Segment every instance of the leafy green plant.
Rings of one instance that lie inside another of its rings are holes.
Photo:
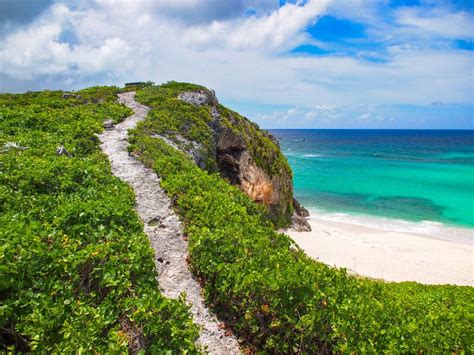
[[[160,294],[155,276],[154,256],[140,221],[134,210],[134,196],[130,188],[111,174],[109,162],[101,152],[96,134],[102,131],[102,123],[106,118],[118,123],[133,112],[116,102],[117,87],[95,87],[72,93],[49,91],[18,95],[0,94],[0,146],[9,147],[0,153],[0,306],[0,351],[33,351],[41,353],[78,352],[119,352],[145,350],[151,352],[176,351],[197,352],[195,343],[198,331],[183,300],[168,300]],[[58,156],[55,149],[63,145],[71,155]]]
[[[163,131],[170,128],[170,120],[151,111],[146,121],[142,122],[131,134],[131,149],[160,175],[162,185],[175,203],[175,209],[181,217],[189,240],[191,268],[204,285],[204,294],[208,303],[252,350],[274,353],[422,353],[473,352],[473,339],[474,289],[470,287],[450,286],[427,286],[411,282],[387,283],[348,275],[345,270],[332,268],[308,258],[288,236],[275,232],[264,208],[252,201],[239,190],[225,182],[218,174],[199,169],[185,154],[169,146],[160,139],[150,135],[150,128]],[[170,91],[176,96],[180,90],[188,90],[190,84],[175,84],[171,86],[155,87],[138,92],[138,97],[160,110],[160,103],[166,100]],[[180,125],[174,122],[172,128],[181,134]],[[203,113],[202,122],[208,122],[208,116]]]
[[[26,147],[24,147],[19,144],[15,142],[5,142],[2,148],[2,152],[7,152],[12,149],[17,150],[24,150],[28,148]]]

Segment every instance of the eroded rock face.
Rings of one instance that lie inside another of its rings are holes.
[[[288,191],[291,187],[291,178],[287,179],[277,175],[271,177],[257,165],[247,149],[246,145],[242,137],[228,128],[224,128],[219,131],[216,147],[216,161],[221,175],[228,180],[231,184],[239,186],[251,199],[259,203],[266,205],[273,214],[284,212],[289,206],[291,202],[286,200],[287,196],[281,194],[282,190]]]
[[[248,154],[245,154],[246,146],[242,138],[236,135],[229,129],[220,129],[220,131],[217,135],[216,152],[216,162],[220,172],[221,172],[222,176],[229,180],[229,182],[235,185],[241,185],[243,179],[241,166],[243,159],[249,159]]]
[[[240,173],[243,177],[240,184],[241,189],[256,202],[269,206],[271,208],[279,204],[280,197],[278,192],[279,188],[278,183],[274,179],[270,180],[265,172],[254,164],[253,163],[247,152],[243,154],[242,164],[240,166]]]
[[[294,229],[307,231],[311,229],[305,218],[310,214],[293,198],[293,192],[291,171],[281,171],[271,174],[256,163],[256,157],[252,156],[251,152],[242,133],[224,124],[218,108],[218,103],[214,91],[202,90],[198,92],[182,92],[177,98],[197,106],[210,105],[213,120],[209,125],[213,132],[214,140],[214,145],[213,149],[217,167],[221,175],[232,184],[237,186],[253,200],[266,206],[273,221],[278,225],[286,224],[281,220],[285,218],[291,219]],[[246,125],[251,125],[273,143],[276,150],[280,149],[277,138],[266,132],[262,131],[250,121],[246,121]],[[207,157],[199,157],[200,152],[196,149],[192,151],[185,151],[196,161],[204,161]],[[291,208],[295,211],[289,217]],[[253,137],[247,137],[252,141]]]

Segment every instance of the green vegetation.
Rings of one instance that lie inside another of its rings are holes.
[[[292,191],[291,187],[292,171],[285,157],[267,133],[259,128],[256,124],[222,105],[217,106],[220,117],[217,121],[212,117],[210,104],[199,106],[190,104],[178,99],[179,94],[186,91],[204,92],[208,97],[213,97],[213,93],[206,88],[195,84],[171,82],[158,86],[151,86],[137,91],[137,101],[152,108],[149,114],[150,119],[142,126],[142,131],[151,134],[157,134],[165,136],[187,151],[189,147],[183,146],[183,141],[175,138],[179,136],[188,140],[196,142],[200,145],[199,154],[203,159],[205,168],[209,172],[217,172],[215,145],[214,141],[217,131],[221,128],[229,128],[237,135],[243,138],[246,146],[255,163],[259,167],[270,177],[280,177],[280,181],[288,181],[281,184],[279,193],[283,202],[271,212],[272,220],[277,227],[289,226],[292,210]]]
[[[0,95],[0,272],[0,351],[73,352],[122,352],[143,349],[151,353],[163,352],[198,351],[194,344],[198,331],[183,300],[169,300],[160,295],[155,277],[153,254],[133,206],[133,194],[130,188],[111,175],[109,162],[100,151],[97,135],[102,129],[102,122],[109,117],[117,123],[132,112],[115,102],[118,88],[96,87],[74,93],[50,92]],[[355,277],[307,258],[286,235],[276,233],[264,207],[253,202],[238,189],[229,185],[216,172],[214,157],[208,156],[207,171],[199,169],[187,155],[152,137],[152,133],[181,136],[200,143],[204,152],[210,152],[212,115],[209,106],[195,107],[175,99],[181,91],[206,90],[191,84],[172,83],[159,87],[145,85],[138,91],[140,100],[152,106],[148,119],[131,132],[131,148],[161,176],[162,185],[173,200],[189,239],[191,268],[204,284],[204,295],[208,303],[251,350],[282,353],[352,352],[363,353],[419,353],[474,352],[472,287],[426,286],[414,283],[387,283]],[[271,139],[238,114],[219,106],[223,126],[258,138],[247,143],[259,166],[275,174],[287,169],[286,159],[281,160]],[[57,146],[63,146],[68,154],[56,155]]]
[[[211,113],[211,107],[207,105],[199,106],[195,106],[178,99],[179,92],[188,91],[204,91],[209,94],[209,91],[203,87],[192,84],[171,82],[160,86],[152,86],[143,90],[139,90],[137,94],[137,100],[143,104],[152,108],[149,114],[151,119],[147,121],[146,126],[142,127],[149,133],[155,133],[166,136],[174,141],[179,145],[182,145],[180,141],[176,139],[176,134],[201,145],[199,152],[205,162],[205,168],[209,171],[215,172],[218,170],[216,165],[213,140],[213,133],[210,125],[213,119]]]
[[[96,134],[102,130],[102,122],[109,117],[116,123],[132,112],[116,102],[117,87],[96,87],[68,94],[56,91],[18,95],[0,94],[0,352],[10,350],[46,353],[93,351],[99,353],[133,351],[144,348],[151,352],[188,350],[196,351],[194,342],[198,334],[183,300],[169,300],[160,295],[155,277],[153,254],[138,217],[134,211],[133,193],[129,187],[111,175],[109,162],[101,152]],[[56,150],[58,146],[64,146],[69,154],[57,156]]]
[[[166,145],[161,139],[151,137],[150,133],[171,131],[192,137],[191,131],[182,130],[186,122],[196,121],[196,126],[206,126],[209,121],[207,108],[191,108],[172,99],[180,91],[194,88],[188,84],[175,84],[170,87],[144,89],[138,96],[141,100],[155,107],[163,107],[163,101],[170,105],[168,109],[156,109],[150,112],[149,118],[131,133],[131,149],[161,176],[162,185],[175,203],[176,210],[183,220],[190,247],[190,264],[193,272],[203,281],[206,301],[251,349],[282,353],[352,352],[363,353],[420,353],[473,352],[473,339],[474,289],[469,287],[443,286],[426,286],[414,283],[387,283],[350,276],[343,270],[334,269],[307,258],[286,235],[276,233],[266,215],[265,209],[252,201],[239,190],[229,185],[218,174],[200,170],[185,154]],[[174,114],[170,112],[171,108],[180,110]],[[204,139],[208,138],[203,130]]]

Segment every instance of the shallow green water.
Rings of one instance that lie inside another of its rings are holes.
[[[474,227],[474,131],[348,130],[273,130],[272,133],[279,138],[282,150],[287,157],[294,172],[295,195],[302,203],[310,208],[331,212],[384,217],[409,221],[431,221],[466,227]]]

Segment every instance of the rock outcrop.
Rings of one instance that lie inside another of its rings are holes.
[[[216,160],[219,171],[224,178],[228,180],[231,184],[236,185],[252,199],[257,202],[265,205],[269,209],[270,215],[274,220],[290,214],[289,206],[292,206],[292,188],[291,175],[285,171],[281,171],[271,175],[262,168],[257,165],[242,136],[228,128],[222,128],[217,132],[216,151]],[[296,221],[293,217],[291,222],[296,222],[299,224],[305,224],[305,219]],[[277,224],[283,224],[283,222],[276,220]]]
[[[307,209],[300,205],[300,204],[294,197],[293,199],[293,206],[296,213],[298,215],[305,218],[308,217],[309,217],[309,212]]]
[[[271,208],[280,203],[279,185],[275,179],[271,179],[263,170],[256,165],[249,152],[243,139],[227,128],[223,128],[219,133],[216,148],[216,159],[217,165],[222,176],[227,179],[230,183],[238,186],[250,197],[255,201],[263,204]]]
[[[211,171],[217,171],[230,183],[237,186],[253,200],[266,206],[269,212],[269,216],[277,227],[285,227],[291,224],[298,230],[306,230],[310,229],[309,225],[306,220],[307,212],[293,197],[292,176],[291,170],[286,159],[280,151],[278,139],[269,133],[261,129],[253,122],[219,104],[214,91],[201,87],[197,87],[194,91],[182,91],[177,94],[177,99],[194,106],[197,114],[204,115],[203,121],[207,121],[207,129],[201,135],[192,134],[197,122],[183,118],[180,131],[164,132],[154,136],[164,139],[190,156],[201,168],[205,168]],[[211,137],[206,141],[205,136]]]

